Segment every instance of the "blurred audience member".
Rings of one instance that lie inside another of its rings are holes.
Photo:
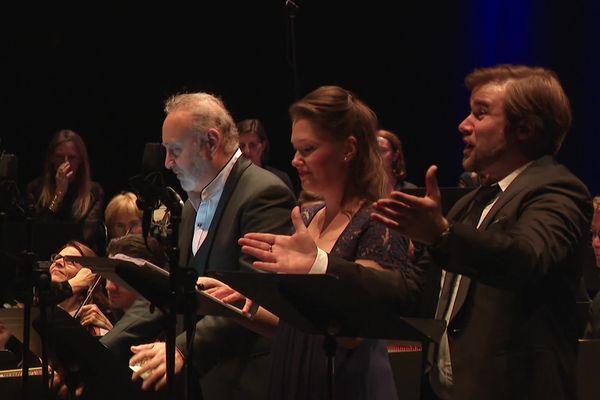
[[[472,171],[466,171],[461,174],[459,178],[458,185],[459,187],[468,188],[475,188],[480,186],[480,184],[479,177],[477,173]]]
[[[142,220],[143,214],[136,204],[137,196],[131,192],[123,192],[113,197],[108,204],[105,210],[105,223],[107,230],[107,235],[109,240],[123,236],[132,233],[142,233]]]
[[[264,127],[262,123],[259,119],[246,119],[237,123],[237,127],[239,135],[239,145],[243,155],[250,159],[256,165],[268,170],[283,180],[286,185],[291,189],[293,193],[297,193],[288,174],[283,171],[267,165],[269,154],[270,144]]]
[[[390,131],[381,129],[377,131],[377,138],[380,154],[383,161],[385,171],[393,190],[400,190],[408,188],[416,188],[416,186],[412,183],[405,181],[407,174],[405,160],[402,143],[397,135]]]
[[[48,147],[43,169],[43,175],[28,184],[26,190],[29,206],[34,212],[37,219],[44,221],[60,221],[77,223],[81,224],[84,242],[96,251],[103,249],[104,245],[101,235],[100,237],[104,194],[102,186],[91,179],[91,172],[88,154],[85,143],[75,131],[64,129],[55,133]]]

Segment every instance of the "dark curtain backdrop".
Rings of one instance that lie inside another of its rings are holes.
[[[263,119],[272,142],[271,163],[295,176],[290,164],[293,152],[289,142],[290,124],[286,109],[294,99],[323,84],[338,84],[352,90],[376,110],[382,126],[398,133],[404,142],[410,181],[423,185],[425,169],[432,163],[439,165],[441,185],[454,186],[461,171],[462,145],[456,126],[468,112],[468,94],[463,85],[463,76],[476,67],[506,62],[542,65],[556,71],[572,101],[575,122],[558,158],[583,179],[593,194],[600,194],[599,162],[595,156],[600,148],[597,124],[600,62],[600,7],[596,1],[470,1],[409,3],[388,1],[295,0],[299,8],[292,19],[283,1],[265,1],[198,1],[192,5],[167,2],[151,6],[146,3],[88,3],[84,6],[24,6],[3,16],[12,23],[3,39],[3,126],[1,148],[19,156],[19,178],[22,186],[40,173],[45,150],[53,132],[64,127],[74,129],[85,138],[92,161],[93,177],[105,187],[107,198],[127,187],[128,178],[139,172],[144,142],[160,141],[164,98],[176,92],[203,90],[221,95],[236,119],[255,117]]]

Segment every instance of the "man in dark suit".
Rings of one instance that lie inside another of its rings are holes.
[[[214,96],[204,93],[193,93],[174,96],[166,101],[165,110],[167,114],[163,126],[163,144],[166,149],[165,166],[174,172],[189,197],[183,209],[179,240],[180,263],[195,269],[200,276],[211,270],[251,270],[251,257],[241,253],[237,240],[245,233],[254,231],[284,233],[290,231],[289,213],[295,202],[293,193],[279,178],[267,171],[254,165],[242,155],[238,147],[238,136],[234,121],[222,102]],[[227,318],[206,316],[197,322],[194,343],[195,368],[201,375],[201,387],[204,399],[262,399],[266,397],[269,343],[265,338],[249,331]],[[132,365],[147,359],[143,367],[133,375],[134,380],[149,371],[150,375],[144,379],[143,388],[163,387],[166,383],[165,343],[157,343],[132,347],[134,355],[130,361]],[[176,372],[180,372],[186,359],[185,333],[177,337]]]
[[[575,365],[578,330],[576,315],[576,293],[581,275],[581,260],[592,211],[590,197],[585,185],[553,159],[571,124],[570,104],[554,73],[544,69],[519,66],[501,65],[473,71],[464,81],[471,92],[471,112],[458,128],[464,139],[463,164],[465,170],[478,173],[482,186],[458,201],[445,218],[441,211],[441,198],[436,176],[437,167],[431,166],[426,175],[427,196],[417,197],[399,192],[377,202],[375,218],[427,247],[417,263],[424,268],[441,268],[445,270],[435,317],[448,320],[448,327],[440,345],[431,355],[429,398],[461,399],[574,399],[576,395]],[[240,240],[244,251],[261,259],[255,266],[265,270],[332,273],[361,285],[366,295],[378,299],[382,307],[392,307],[403,313],[420,300],[424,284],[421,269],[392,273],[369,270],[330,256],[324,257],[300,230],[292,238],[273,235],[251,234]],[[491,192],[487,199],[480,199],[483,192]]]

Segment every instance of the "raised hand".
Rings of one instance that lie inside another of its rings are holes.
[[[432,165],[426,173],[426,195],[422,197],[409,195],[402,192],[395,191],[391,193],[390,198],[381,199],[375,202],[373,206],[376,212],[372,214],[372,218],[383,223],[389,227],[397,230],[413,240],[428,244],[433,243],[448,228],[448,223],[442,214],[441,201],[441,195],[437,181],[437,166]]]
[[[317,256],[317,246],[309,234],[300,215],[300,210],[298,206],[292,210],[291,217],[296,232],[292,236],[271,234],[267,233],[249,233],[240,238],[238,242],[242,247],[241,251],[255,257],[259,260],[252,263],[253,267],[264,271],[288,273],[296,273],[300,274],[309,272]]]
[[[56,185],[56,191],[55,195],[60,197],[65,195],[68,191],[69,185],[73,180],[74,176],[74,172],[69,162],[67,161],[62,162],[57,169],[55,177]]]
[[[88,289],[92,284],[96,278],[96,274],[95,274],[88,268],[81,268],[74,277],[69,280],[69,285],[70,283],[74,295],[82,292]]]

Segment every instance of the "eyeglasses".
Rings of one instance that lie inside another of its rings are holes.
[[[52,254],[50,257],[51,264],[52,263],[57,263],[62,261],[63,264],[68,265],[73,265],[74,263],[65,256],[61,254]]]

